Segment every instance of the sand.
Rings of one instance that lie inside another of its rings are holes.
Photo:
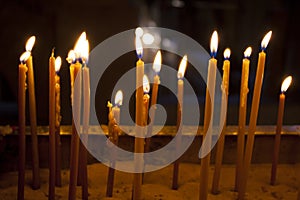
[[[143,199],[156,200],[197,200],[199,191],[200,165],[183,163],[180,165],[179,186],[178,190],[171,190],[172,170],[172,165],[158,171],[146,173],[144,177],[144,183],[142,187],[142,195]],[[298,185],[300,181],[297,177],[300,177],[300,165],[278,165],[277,183],[274,187],[269,184],[271,164],[261,164],[259,165],[252,165],[249,175],[246,198],[250,200],[255,199],[267,200],[282,199],[292,200],[297,198]],[[101,164],[97,163],[88,166],[89,199],[94,200],[98,199],[113,200],[131,200],[132,174],[125,173],[117,171],[115,175],[115,182],[113,198],[105,198],[107,175],[108,168]],[[237,198],[237,193],[233,191],[234,183],[234,175],[235,169],[233,165],[224,165],[221,172],[220,193],[216,195],[209,194],[207,199],[214,200],[231,200]],[[32,200],[36,200],[47,199],[48,191],[48,169],[41,169],[41,188],[38,190],[32,190],[30,186],[31,178],[31,170],[26,170],[25,199]],[[16,199],[17,195],[17,172],[11,172],[0,175],[0,200],[7,200]],[[69,170],[62,170],[62,187],[56,187],[56,199],[68,199],[68,190]],[[81,200],[81,187],[77,187],[77,198]],[[214,167],[211,165],[210,174],[210,181],[211,181]],[[209,187],[211,189],[211,182]]]

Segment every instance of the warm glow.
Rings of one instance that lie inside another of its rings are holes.
[[[137,27],[139,28],[136,28],[135,33],[136,37],[142,37],[143,33],[143,29],[141,27]]]
[[[28,50],[30,52],[32,49],[35,43],[36,38],[34,37],[36,36],[32,36],[27,40],[25,48],[27,52]]]
[[[264,49],[266,48],[269,42],[272,35],[272,31],[269,31],[264,37],[261,43],[261,48]]]
[[[75,54],[74,50],[70,50],[68,54],[68,57],[66,59],[68,63],[71,63],[75,61]]]
[[[159,50],[156,55],[154,61],[153,66],[153,70],[157,73],[159,73],[161,69],[162,58],[161,51]]]
[[[135,39],[136,51],[138,58],[141,59],[143,54],[143,49],[141,39],[140,37],[136,37]]]
[[[178,79],[182,79],[184,76],[186,70],[187,62],[187,55],[185,55],[182,59],[180,63],[180,66],[179,67],[177,77],[178,75]]]
[[[149,93],[150,89],[149,79],[148,79],[147,75],[144,75],[143,78],[143,87],[144,93]]]
[[[30,54],[31,53],[27,51],[23,53],[20,57],[20,62],[24,62],[29,58]]]
[[[287,79],[286,77],[282,84],[281,88],[281,92],[286,92],[290,85],[292,81],[292,76],[288,76]]]
[[[83,47],[87,45],[85,43],[86,39],[86,34],[84,31],[80,36],[76,43],[74,47],[75,56],[76,58],[80,58],[82,57],[83,49],[86,47]]]
[[[217,31],[214,31],[211,38],[210,47],[211,53],[213,53],[213,54],[217,52],[218,44],[218,35]]]
[[[149,45],[153,44],[154,40],[154,36],[153,35],[149,33],[145,33],[142,37],[142,39],[144,43],[145,44]]]
[[[59,71],[61,67],[62,61],[60,56],[58,56],[55,60],[55,71],[58,72],[59,72]]]
[[[122,90],[118,90],[115,96],[115,105],[120,106],[122,105],[123,99],[123,94]]]
[[[225,49],[223,54],[225,59],[229,59],[231,54],[231,50],[228,48]]]
[[[85,40],[82,50],[82,51],[81,55],[84,62],[85,63],[87,63],[89,55],[89,44],[88,40]]]
[[[244,56],[245,58],[249,58],[252,52],[252,48],[250,47],[248,47],[244,52]]]

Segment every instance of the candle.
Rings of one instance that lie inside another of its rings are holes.
[[[204,141],[209,127],[212,126],[214,107],[214,101],[215,85],[217,66],[217,61],[215,58],[217,52],[218,42],[218,35],[216,31],[214,31],[211,38],[211,42],[210,46],[211,52],[211,59],[209,60],[208,69],[207,80],[206,99],[205,103],[204,124],[203,141]],[[205,200],[207,199],[208,191],[208,177],[209,171],[210,157],[210,153],[206,154],[208,155],[202,156],[200,174],[200,182],[199,199],[201,200]],[[206,145],[205,146],[201,148],[209,148],[211,144],[211,138],[209,137],[206,144],[203,142],[202,145]]]
[[[263,79],[265,63],[266,54],[264,51],[266,48],[271,37],[272,33],[270,30],[263,39],[261,45],[262,50],[259,54],[255,83],[252,102],[250,117],[249,127],[246,147],[244,159],[243,174],[241,180],[241,184],[239,190],[238,198],[240,199],[244,199],[245,194],[246,190],[248,173],[251,162],[252,154],[253,149],[256,126],[258,113],[260,98],[261,90]]]
[[[55,60],[55,73],[56,71],[55,80],[55,162],[56,166],[55,169],[56,173],[55,178],[55,185],[60,187],[61,185],[61,148],[60,129],[61,116],[60,113],[61,108],[60,105],[60,78],[58,74],[61,67],[61,57],[58,56]]]
[[[118,90],[115,96],[115,100],[114,101],[115,105],[112,109],[112,112],[117,124],[120,124],[120,110],[119,106],[121,106],[123,101],[123,94],[122,90]]]
[[[32,152],[32,174],[33,178],[32,187],[34,189],[39,189],[40,187],[39,162],[38,143],[37,132],[36,109],[35,89],[34,76],[33,65],[32,60],[31,51],[35,43],[35,36],[32,36],[27,40],[25,48],[27,52],[30,52],[30,55],[26,61],[26,64],[28,68],[28,83],[29,103],[30,122],[31,128]]]
[[[49,192],[49,199],[55,199],[55,174],[56,174],[55,170],[56,166],[55,161],[55,122],[56,124],[55,117],[55,69],[55,65],[54,50],[53,50],[50,58],[49,59]]]
[[[73,85],[73,94],[71,94],[73,117],[72,131],[71,146],[70,170],[69,196],[69,200],[73,200],[76,199],[76,187],[78,175],[78,170],[79,148],[79,136],[77,132],[81,131],[80,130],[76,130],[75,126],[75,122],[77,128],[80,128],[81,98],[81,66],[82,64],[80,62],[82,58],[80,57],[81,55],[80,49],[82,49],[86,40],[86,35],[84,31],[79,38],[75,46],[74,51],[75,59],[76,61],[70,67],[70,73],[74,74],[73,75],[71,74],[71,82],[72,80],[74,82],[70,84]],[[74,90],[75,85],[76,87],[77,86],[76,90]],[[76,85],[75,84],[75,80],[77,79]],[[72,79],[73,76],[73,80]]]
[[[161,69],[161,56],[162,58],[161,53],[162,52],[158,51],[155,57],[153,65],[153,69],[155,72],[154,81],[152,89],[151,98],[150,109],[152,107],[152,108],[150,111],[149,116],[150,120],[149,125],[147,129],[146,137],[145,142],[145,152],[149,152],[150,150],[150,145],[153,127],[154,122],[155,118],[156,103],[157,101],[158,87],[160,83],[160,80],[159,73]],[[148,160],[144,161],[147,162],[147,161]]]
[[[26,144],[25,125],[26,127],[25,121],[26,113],[25,115],[26,107],[25,109],[26,95],[26,73],[28,69],[25,63],[25,62],[31,54],[28,52],[24,52],[20,57],[19,71],[18,90],[18,112],[19,122],[19,151],[18,172],[18,200],[22,200],[24,199],[24,195],[25,173],[25,160]]]
[[[272,164],[271,177],[270,183],[271,185],[275,185],[276,179],[276,175],[278,162],[280,145],[281,135],[282,126],[284,111],[285,98],[285,94],[284,93],[286,92],[292,81],[292,77],[290,76],[288,76],[283,82],[281,88],[281,93],[279,97],[279,103],[277,119],[276,133],[275,138],[275,142],[274,147]]]
[[[177,132],[178,136],[176,138],[176,156],[178,156],[180,152],[181,145],[182,125],[183,102],[183,97],[184,83],[183,78],[186,70],[187,62],[187,55],[184,55],[184,56],[181,61],[180,64],[177,75],[178,79],[178,86],[177,97],[178,101],[177,112]],[[179,159],[178,159],[174,162],[173,167],[173,174],[172,185],[172,189],[177,190],[178,188],[178,184],[179,164]]]
[[[248,47],[245,51],[244,53],[244,57],[242,67],[241,81],[240,96],[239,115],[239,119],[238,123],[239,123],[238,129],[237,142],[237,159],[236,168],[235,187],[235,191],[238,191],[238,187],[240,186],[243,161],[244,155],[244,150],[245,130],[246,121],[247,101],[247,95],[249,90],[248,88],[248,84],[249,68],[250,62],[249,58],[252,52],[252,48]]]
[[[213,178],[212,188],[212,192],[213,194],[217,194],[219,190],[219,185],[221,170],[223,157],[223,153],[225,140],[226,122],[227,114],[228,92],[229,88],[229,82],[230,62],[229,60],[231,52],[229,48],[226,48],[224,52],[223,73],[223,78],[221,87],[222,93],[221,109],[220,120],[225,119],[223,124],[220,125],[224,128],[222,128],[222,131],[217,143],[217,148],[215,164],[215,168]]]
[[[149,93],[150,87],[149,80],[146,74],[145,76],[144,74],[143,79],[143,89],[144,93],[143,100],[143,126],[147,126],[148,122],[148,115],[149,101],[150,97],[148,93]]]
[[[89,51],[89,44],[88,40],[85,40],[84,45],[81,50],[81,54],[83,65],[83,93],[84,91],[83,98],[83,131],[82,140],[86,145],[88,142],[89,119],[90,111],[90,78],[89,69],[87,65],[88,61]],[[81,167],[79,169],[79,173],[82,173],[82,199],[88,199],[88,189],[87,168],[87,151],[85,146],[80,142],[79,163]]]
[[[112,106],[110,102],[108,102],[109,112],[109,117],[108,115],[109,121],[109,138],[110,140],[114,145],[118,145],[118,136],[119,132],[117,128],[118,121],[120,121],[120,110],[119,106],[123,105],[122,104],[123,98],[123,92],[120,90],[118,90],[115,96],[115,106],[111,109]],[[111,152],[112,156],[110,157],[112,158],[109,169],[108,176],[107,186],[106,195],[108,197],[112,197],[114,183],[115,165],[116,153],[114,148]]]
[[[136,113],[135,118],[136,126],[135,147],[134,145],[135,157],[134,156],[135,163],[135,167],[137,171],[141,171],[141,170],[143,166],[143,157],[142,153],[144,152],[144,147],[143,128],[142,130],[143,122],[143,86],[142,88],[143,83],[144,67],[144,62],[142,61],[143,49],[141,39],[140,37],[136,37],[135,43],[136,45],[136,52],[139,60],[137,61],[136,66]],[[137,200],[141,199],[141,194],[142,174],[140,173],[135,173],[134,175],[133,188],[133,200]]]

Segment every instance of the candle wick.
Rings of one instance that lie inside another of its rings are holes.
[[[53,46],[51,56],[54,57],[55,46],[54,48]]]

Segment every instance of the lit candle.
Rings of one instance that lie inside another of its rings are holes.
[[[32,168],[33,176],[32,189],[36,189],[40,188],[39,167],[39,161],[38,144],[37,131],[36,110],[35,88],[34,75],[32,58],[31,54],[31,51],[35,43],[35,36],[32,36],[27,40],[25,48],[27,52],[30,52],[30,57],[26,60],[26,64],[28,68],[28,84],[29,104],[30,121],[31,129],[32,150]]]
[[[109,138],[111,142],[115,145],[118,145],[118,137],[119,131],[117,127],[117,125],[120,120],[120,110],[119,106],[123,105],[122,104],[123,98],[123,92],[120,90],[118,90],[115,96],[115,105],[112,109],[112,105],[109,101],[108,103],[109,111],[109,117],[108,115],[109,123]],[[112,197],[114,183],[115,165],[116,154],[115,149],[112,149],[111,154],[111,158],[112,158],[109,169],[108,173],[108,177],[106,195],[108,197]]]
[[[83,140],[86,145],[88,142],[89,119],[90,111],[90,75],[88,66],[87,66],[89,54],[89,44],[88,40],[85,40],[81,49],[81,55],[83,66],[83,97],[83,129],[82,142]],[[80,166],[79,171],[82,175],[82,199],[88,199],[88,189],[87,168],[87,151],[85,146],[80,142],[79,162]]]
[[[143,157],[142,153],[144,152],[144,147],[143,128],[142,130],[143,122],[143,86],[142,88],[143,83],[144,67],[144,62],[142,61],[143,49],[141,39],[140,37],[136,37],[135,42],[136,48],[136,52],[139,60],[137,61],[136,66],[136,113],[135,117],[136,129],[135,144],[134,148],[135,154],[136,155],[134,159],[136,164],[135,167],[137,171],[141,170],[143,166]],[[142,173],[135,173],[134,175],[133,188],[133,200],[140,200],[141,198]]]
[[[73,87],[73,94],[71,95],[73,116],[72,134],[71,143],[71,149],[70,168],[70,172],[69,195],[69,200],[73,200],[76,199],[76,189],[78,174],[79,147],[79,136],[77,132],[81,130],[76,130],[75,126],[75,122],[77,128],[80,128],[81,98],[81,62],[81,50],[85,44],[84,44],[86,40],[86,35],[84,31],[79,38],[74,48],[75,59],[75,63],[71,64],[70,69],[71,76],[71,80],[74,83],[70,82]],[[78,89],[74,90],[75,85],[75,81],[77,79],[77,88]],[[73,81],[72,79],[73,76]]]
[[[60,131],[60,127],[61,117],[60,112],[61,108],[60,103],[60,78],[58,74],[61,67],[61,62],[62,64],[61,57],[58,56],[55,60],[55,69],[56,73],[55,78],[55,161],[56,167],[55,171],[56,171],[55,185],[57,186],[61,186],[61,146]]]
[[[252,48],[248,47],[245,51],[244,53],[244,57],[242,67],[241,81],[240,96],[239,115],[239,119],[238,123],[239,123],[238,129],[237,142],[237,160],[236,167],[235,188],[235,192],[236,190],[237,192],[241,182],[242,164],[243,166],[244,150],[245,130],[246,120],[247,102],[247,98],[248,90],[249,92],[248,86],[249,68],[250,62],[249,58],[252,52]]]
[[[144,93],[143,100],[143,126],[147,126],[148,120],[148,115],[149,101],[150,97],[148,93],[149,93],[150,87],[149,80],[146,74],[145,76],[144,74],[143,79],[143,89]]]
[[[284,111],[285,99],[285,95],[284,93],[286,92],[292,81],[292,77],[290,76],[288,76],[283,82],[281,88],[281,93],[279,99],[279,103],[277,119],[277,123],[275,139],[274,147],[272,164],[271,177],[270,184],[275,186],[277,168],[278,162],[280,145],[281,135],[282,126]]]
[[[222,131],[217,143],[217,149],[215,163],[215,168],[213,178],[212,188],[212,192],[213,194],[217,194],[219,190],[219,184],[221,171],[223,156],[224,144],[225,140],[226,124],[228,99],[229,83],[230,66],[230,62],[229,60],[231,52],[229,48],[226,48],[224,52],[223,73],[223,78],[221,87],[222,93],[221,109],[220,120],[225,119],[223,124],[220,125],[224,128],[222,128]]]
[[[26,116],[25,112],[26,110],[25,106],[26,98],[26,73],[28,69],[25,63],[28,58],[31,54],[28,52],[24,52],[20,57],[19,71],[18,90],[18,105],[19,129],[19,151],[18,172],[18,200],[22,200],[24,199],[24,195],[25,173],[25,160],[26,144],[25,125],[26,127],[25,120]]]
[[[55,168],[56,168],[55,159],[55,122],[56,124],[55,115],[55,65],[54,50],[53,50],[49,59],[49,192],[49,199],[55,199],[55,177],[56,173]]]
[[[160,80],[159,73],[161,69],[162,56],[160,51],[158,51],[155,57],[153,65],[153,69],[155,72],[154,81],[152,89],[151,98],[150,109],[152,107],[152,108],[150,111],[149,116],[150,120],[149,125],[147,129],[146,137],[145,142],[145,152],[149,152],[150,150],[151,137],[152,135],[153,126],[155,118],[156,103],[157,101],[158,87],[160,83]],[[145,162],[147,162],[146,160]]]
[[[118,108],[122,105],[123,99],[123,94],[122,90],[118,90],[115,96],[115,100],[114,101],[115,105],[112,109],[112,112],[117,124],[120,124],[120,108]]]
[[[255,134],[257,119],[260,100],[261,89],[263,80],[264,71],[266,54],[264,51],[266,48],[271,37],[272,33],[270,30],[263,39],[261,45],[262,50],[259,54],[256,76],[253,95],[251,110],[248,134],[244,160],[243,173],[241,179],[241,183],[238,193],[239,191],[238,198],[240,199],[244,199],[247,183],[248,173],[251,162]]]
[[[214,107],[214,101],[215,85],[217,66],[217,61],[215,58],[217,52],[218,42],[218,35],[216,31],[214,31],[211,38],[211,42],[210,46],[211,52],[211,59],[209,60],[208,69],[207,80],[206,99],[205,104],[204,123],[203,142],[204,140],[205,141],[207,133],[209,126],[212,126]],[[205,200],[207,199],[208,191],[208,179],[210,160],[210,153],[209,153],[203,157],[201,161],[200,178],[200,182],[199,199],[201,200]],[[204,142],[201,144],[206,146],[201,147],[203,148],[209,148],[211,145],[211,137],[208,137],[206,145]]]
[[[177,157],[180,152],[181,144],[182,127],[182,123],[183,103],[183,96],[184,86],[184,82],[183,80],[186,69],[187,63],[187,54],[186,56],[185,54],[180,63],[177,75],[178,81],[178,86],[177,97],[178,101],[177,112],[177,128],[176,126],[178,136],[176,138],[176,155]],[[178,159],[174,162],[173,167],[173,174],[172,185],[172,189],[177,190],[178,188],[178,184],[179,164],[179,159]]]

